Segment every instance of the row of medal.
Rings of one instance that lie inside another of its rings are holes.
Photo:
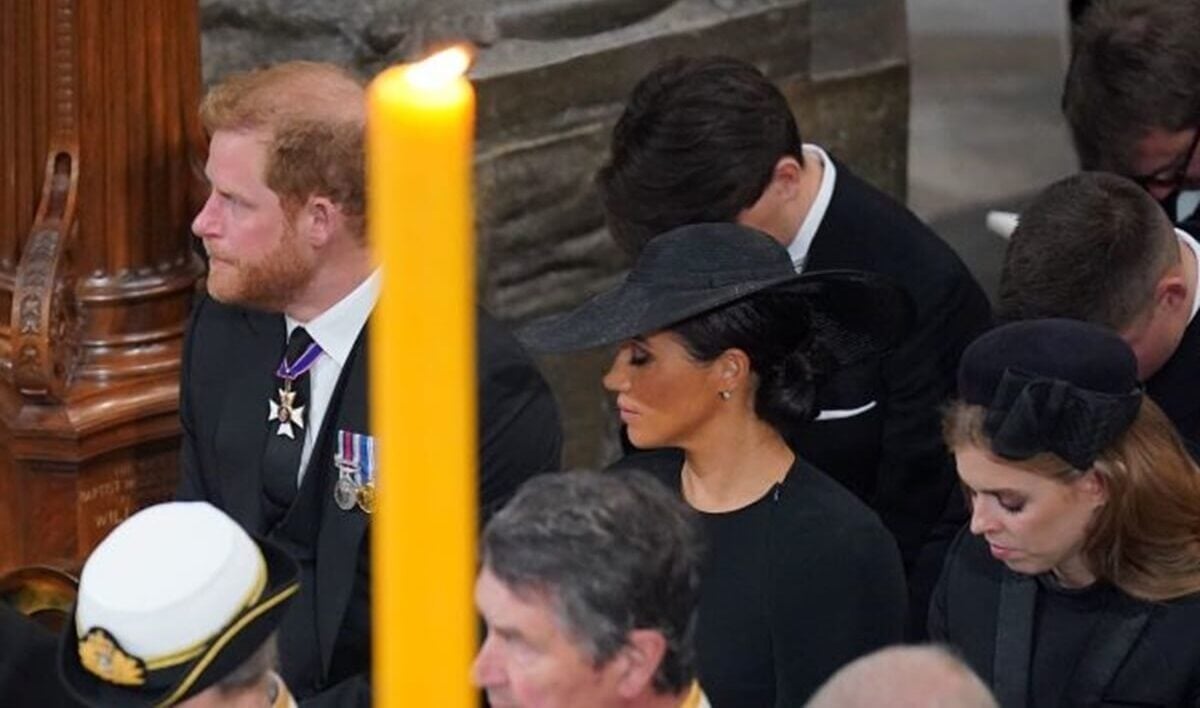
[[[375,439],[369,435],[342,430],[338,432],[338,444],[334,462],[338,472],[338,479],[334,487],[333,497],[338,507],[344,511],[350,511],[356,506],[366,513],[373,513],[376,501],[375,477],[377,456]]]

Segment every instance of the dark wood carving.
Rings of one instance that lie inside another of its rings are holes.
[[[0,570],[36,562],[78,563],[114,524],[142,505],[169,497],[175,481],[178,455],[178,372],[183,328],[202,267],[191,247],[189,220],[202,141],[195,113],[200,87],[198,17],[194,0],[0,0]]]

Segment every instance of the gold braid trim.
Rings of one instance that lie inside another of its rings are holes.
[[[186,662],[201,654],[213,638],[210,636],[186,648],[164,655],[145,660],[145,665],[148,670],[155,670],[172,667]],[[258,602],[266,586],[267,580],[267,571],[264,556],[259,552],[257,574],[253,583],[242,602],[238,607],[237,612],[241,612]]]
[[[202,657],[193,667],[176,688],[167,698],[157,704],[156,708],[165,708],[175,703],[193,684],[224,647],[250,623],[297,592],[299,588],[298,582],[293,582],[274,595],[265,599],[262,603],[248,611],[214,640]]]
[[[78,651],[81,663],[87,671],[107,682],[120,686],[144,686],[146,668],[144,662],[139,658],[125,652],[107,630],[99,627],[92,627],[78,643]]]

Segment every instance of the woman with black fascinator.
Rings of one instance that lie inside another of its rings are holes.
[[[1200,475],[1166,416],[1140,391],[1134,354],[1116,334],[1096,326],[1071,320],[1032,320],[1005,325],[982,336],[965,351],[959,370],[960,401],[947,412],[944,432],[972,507],[972,519],[951,548],[930,612],[930,635],[957,647],[1005,706],[1200,705],[1200,503]]]
[[[872,511],[830,478],[803,461],[803,450],[792,450],[783,434],[812,419],[815,386],[825,372],[882,354],[906,333],[913,317],[907,295],[878,276],[848,271],[796,274],[786,250],[768,236],[736,224],[701,224],[677,228],[650,241],[625,281],[566,315],[536,322],[519,334],[533,350],[564,351],[620,343],[604,385],[613,393],[631,442],[646,451],[617,463],[655,473],[700,513],[707,543],[696,637],[701,685],[714,706],[799,706],[843,663],[901,639],[906,601],[902,567],[894,540]]]

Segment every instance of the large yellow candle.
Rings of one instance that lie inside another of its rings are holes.
[[[474,93],[464,74],[471,60],[466,50],[454,47],[417,64],[397,66],[380,74],[370,85],[367,139],[369,234],[384,271],[382,294],[371,323],[371,405],[373,434],[377,437],[380,465],[376,513],[372,517],[373,691],[375,706],[435,706],[453,708],[474,705],[476,693],[469,685],[469,667],[476,644],[476,621],[470,597],[475,567],[477,484],[476,372],[475,368],[473,212],[471,194]]]

